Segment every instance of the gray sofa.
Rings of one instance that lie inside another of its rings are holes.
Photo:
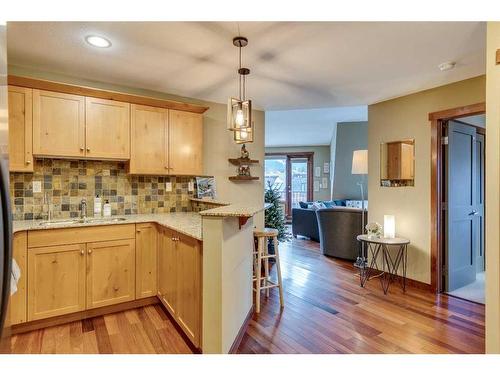
[[[356,238],[361,232],[362,218],[362,209],[342,207],[329,208],[319,209],[315,211],[318,224],[320,248],[324,255],[351,260],[356,260],[360,246]],[[367,213],[365,210],[365,222],[366,224]]]
[[[309,238],[314,241],[319,242],[319,236],[318,223],[316,215],[316,210],[307,208],[292,208],[292,233],[295,238],[298,235],[304,236]]]

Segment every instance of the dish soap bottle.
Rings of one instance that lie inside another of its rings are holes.
[[[103,208],[103,216],[106,217],[110,217],[111,215],[111,206],[108,200],[106,200],[104,205]]]
[[[102,201],[98,194],[94,199],[94,216],[101,216],[102,212]]]

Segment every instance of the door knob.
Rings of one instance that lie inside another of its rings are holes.
[[[470,213],[468,214],[471,216],[479,215],[477,214],[479,213],[475,210],[474,210]]]

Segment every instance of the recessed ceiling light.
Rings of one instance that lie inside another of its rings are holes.
[[[85,37],[86,42],[95,47],[103,48],[107,48],[111,46],[111,42],[107,39],[103,37],[94,35],[90,35]]]
[[[456,62],[451,61],[449,62],[445,62],[438,65],[438,68],[442,71],[447,71],[452,69],[456,66]]]

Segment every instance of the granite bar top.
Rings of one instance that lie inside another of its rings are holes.
[[[241,203],[239,204],[233,204],[202,211],[200,213],[201,216],[208,216],[231,217],[251,217],[259,212],[263,211],[272,205],[268,203],[261,205],[257,205],[245,204]]]
[[[189,212],[181,212],[177,213],[147,214],[124,215],[122,216],[114,216],[107,218],[97,217],[99,218],[88,217],[86,222],[81,222],[78,218],[70,219],[53,220],[50,224],[45,220],[35,220],[13,221],[13,231],[16,232],[30,230],[41,230],[67,228],[82,227],[87,227],[105,225],[133,224],[140,223],[153,222],[199,240],[202,240],[202,221],[199,213]]]
[[[230,205],[230,203],[218,200],[209,199],[197,198],[190,198],[189,201],[200,202],[215,205],[219,205],[223,206]]]

